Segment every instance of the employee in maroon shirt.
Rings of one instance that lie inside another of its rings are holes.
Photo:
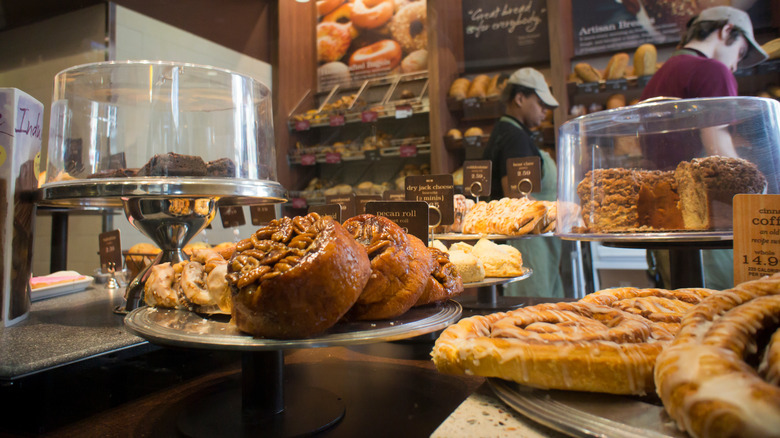
[[[641,100],[657,97],[669,97],[682,99],[737,96],[737,83],[733,73],[739,68],[750,67],[767,59],[767,55],[754,39],[752,23],[748,15],[743,11],[729,6],[719,6],[706,9],[689,21],[687,31],[680,43],[680,47],[650,79],[641,96]],[[658,169],[668,170],[681,161],[705,155],[737,156],[730,135],[723,129],[715,127],[711,129],[697,129],[643,142],[644,157]]]
[[[755,41],[751,20],[745,12],[732,7],[720,6],[704,10],[689,21],[687,31],[680,43],[680,47],[652,77],[643,91],[641,100],[656,97],[697,98],[737,96],[737,83],[733,73],[739,68],[746,68],[764,61],[768,56]],[[686,131],[648,136],[642,139],[642,149],[648,167],[666,170],[673,169],[679,162],[701,156],[718,155],[738,157],[731,135],[725,127],[714,126],[702,127],[693,126]],[[706,288],[725,289],[733,286],[733,254],[731,250],[704,250],[701,255]],[[668,251],[650,251],[650,264],[655,266],[662,278],[665,286],[669,286],[669,266]]]

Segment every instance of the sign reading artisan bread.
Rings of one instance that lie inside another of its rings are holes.
[[[546,1],[542,0],[462,0],[464,56],[466,69],[475,68],[495,68],[550,61]]]

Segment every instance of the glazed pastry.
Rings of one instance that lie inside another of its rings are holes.
[[[502,378],[538,388],[601,392],[620,394],[644,394],[653,389],[653,365],[658,354],[669,340],[653,338],[652,323],[643,317],[610,307],[585,303],[557,303],[536,305],[507,312],[466,318],[446,329],[436,341],[432,353],[433,360],[439,372]]]
[[[425,2],[411,2],[398,10],[390,23],[390,30],[395,40],[399,42],[405,52],[413,52],[417,50],[427,50],[427,7]]]
[[[666,410],[681,429],[696,437],[727,436],[776,437],[780,428],[780,391],[775,374],[778,368],[777,343],[779,339],[778,322],[780,318],[780,272],[771,276],[743,283],[734,288],[712,295],[696,306],[683,319],[680,332],[670,346],[659,355],[655,370],[656,388]],[[768,349],[760,342],[769,338]],[[761,363],[757,370],[753,363]]]
[[[371,275],[361,294],[347,316],[354,320],[374,320],[395,318],[409,310],[418,300],[423,293],[434,267],[434,260],[427,248],[417,237],[405,233],[403,229],[388,218],[365,214],[351,218],[344,222],[344,227],[367,252],[370,259]]]
[[[366,251],[330,216],[321,217],[314,212],[306,216],[274,220],[237,244],[236,252],[228,265],[227,279],[231,288],[233,304],[233,320],[239,329],[258,337],[286,339],[314,336],[335,325],[353,305],[368,281],[371,269]]]
[[[183,307],[178,295],[174,290],[173,285],[176,277],[176,273],[171,263],[167,262],[152,266],[148,277],[144,285],[144,301],[148,306],[157,307],[176,308]]]
[[[458,270],[455,265],[451,262],[447,253],[435,248],[427,248],[434,260],[434,269],[429,278],[423,293],[414,305],[419,306],[449,299],[459,295],[463,292],[463,282]]]

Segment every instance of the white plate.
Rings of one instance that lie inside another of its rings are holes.
[[[31,301],[34,302],[67,294],[81,291],[87,288],[93,282],[93,277],[89,276],[84,276],[85,278],[76,281],[37,288],[31,290]]]

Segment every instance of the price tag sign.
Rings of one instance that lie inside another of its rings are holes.
[[[383,200],[404,201],[405,199],[405,191],[399,190],[385,190],[383,193],[382,198]]]
[[[359,195],[355,197],[356,203],[357,214],[365,214],[366,212],[365,207],[368,202],[377,201],[381,201],[383,196],[377,195]]]
[[[336,115],[331,115],[329,118],[329,125],[332,127],[341,126],[345,125],[345,116],[342,114],[334,114]]]
[[[396,106],[395,114],[395,118],[397,119],[401,119],[411,117],[413,114],[413,110],[411,105],[400,105]]]
[[[480,136],[467,136],[463,138],[463,142],[468,146],[473,147],[481,147],[482,145],[482,137]]]
[[[326,204],[339,204],[341,207],[341,217],[345,220],[352,217],[356,216],[356,203],[354,194],[347,195],[336,195],[326,196]]]
[[[365,123],[377,122],[378,118],[378,114],[376,111],[372,111],[368,110],[370,111],[363,111],[361,114],[361,121]]]
[[[117,272],[123,270],[123,264],[121,251],[120,230],[113,230],[99,234],[99,254],[100,258],[101,272],[105,273],[109,271],[109,267],[113,267]]]
[[[341,162],[341,154],[336,152],[327,152],[325,156],[325,162],[331,164],[337,164]]]
[[[252,225],[257,226],[265,225],[271,221],[276,219],[276,210],[274,205],[250,205],[250,216]]]
[[[430,226],[447,225],[453,224],[454,220],[454,184],[452,174],[443,174],[441,175],[430,175],[408,176],[405,179],[405,196],[407,201],[420,201],[427,202],[432,211],[429,215]]]
[[[775,273],[780,271],[780,212],[780,195],[757,195],[737,194],[733,200],[733,246],[734,278],[735,284],[741,283]]]
[[[418,152],[417,150],[417,146],[415,145],[401,145],[399,149],[400,158],[401,157],[412,157],[416,156]]]
[[[578,92],[581,93],[597,93],[600,91],[599,88],[599,83],[597,82],[587,82],[589,83],[577,84]]]
[[[322,216],[330,216],[334,218],[337,222],[342,223],[342,209],[341,205],[337,204],[323,204],[325,205],[310,206],[308,210],[310,212],[315,212]]]
[[[309,130],[311,125],[309,120],[299,120],[295,122],[295,130],[298,131],[305,131]]]
[[[479,116],[481,112],[481,104],[478,98],[467,98],[462,101],[463,109],[463,115],[464,119],[471,119]]]
[[[517,198],[524,197],[531,193],[541,191],[541,161],[539,157],[524,157],[522,158],[514,158],[507,160],[507,177],[509,188],[508,197]]]
[[[292,207],[296,209],[300,209],[307,208],[307,202],[305,198],[293,198],[291,202],[292,203]]]
[[[313,154],[305,154],[301,156],[301,165],[308,166],[312,166],[316,164],[316,156]]]
[[[476,160],[472,161],[464,161],[464,167],[463,182],[465,194],[472,197],[488,197],[491,193],[492,162],[489,160]]]
[[[404,229],[407,233],[415,236],[427,244],[428,240],[429,206],[426,202],[416,201],[374,201],[366,204],[366,213],[388,218]]]
[[[605,81],[604,88],[607,91],[623,91],[627,89],[627,81],[624,79],[617,79],[615,80],[611,80]]]
[[[228,228],[241,226],[246,224],[245,217],[242,206],[224,206],[218,208],[220,215],[223,228]]]
[[[367,160],[377,161],[381,160],[381,155],[379,150],[378,149],[374,149],[372,150],[366,150],[364,153]]]

